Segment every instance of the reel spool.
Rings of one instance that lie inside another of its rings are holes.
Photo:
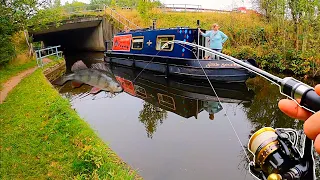
[[[314,165],[314,160],[312,154],[312,142],[307,139],[305,141],[304,154],[302,158],[298,150],[293,144],[290,139],[292,138],[288,131],[295,131],[293,130],[278,129],[276,130],[270,127],[266,127],[259,130],[251,136],[248,147],[249,151],[254,155],[254,162],[250,163],[250,172],[256,177],[260,179],[267,180],[315,180]]]

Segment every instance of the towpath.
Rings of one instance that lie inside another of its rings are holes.
[[[0,104],[4,103],[5,100],[7,96],[12,89],[19,84],[21,80],[29,75],[34,72],[37,68],[38,67],[35,67],[28,69],[12,77],[7,81],[3,84],[3,88],[0,92]],[[43,61],[45,63],[47,63],[51,61],[50,59],[46,58],[44,58]]]

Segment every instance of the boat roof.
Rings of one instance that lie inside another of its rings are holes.
[[[195,30],[198,28],[182,27],[174,27],[170,28],[158,28],[156,29],[150,28],[134,29],[127,32],[124,31],[117,33],[118,35],[127,34],[139,32],[155,31],[161,31],[176,30],[183,30],[181,29],[185,30],[186,29],[191,30]]]

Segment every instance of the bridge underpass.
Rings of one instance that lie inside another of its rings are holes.
[[[54,25],[50,26],[46,29],[40,30],[42,31],[29,32],[33,39],[33,42],[37,42],[42,41],[45,46],[52,46],[61,45],[61,51],[106,51],[105,42],[112,40],[112,35],[120,31],[111,23],[104,17],[83,17],[81,18],[63,21],[61,25],[57,27]]]

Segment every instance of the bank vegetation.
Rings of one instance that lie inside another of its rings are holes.
[[[22,80],[18,86],[11,92],[7,98],[6,102],[0,105],[0,130],[1,128],[0,139],[1,144],[0,149],[1,162],[0,160],[0,179],[111,179],[121,179],[126,180],[139,179],[138,174],[127,165],[98,137],[93,129],[82,119],[77,114],[72,108],[68,100],[61,97],[48,81],[40,68],[28,77]],[[58,61],[54,61],[47,66],[55,65]]]

